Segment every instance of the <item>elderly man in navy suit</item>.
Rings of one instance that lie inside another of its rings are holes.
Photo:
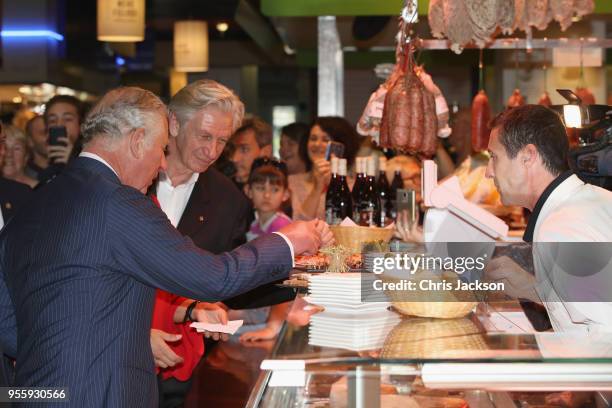
[[[76,407],[137,406],[155,406],[157,402],[156,380],[149,338],[155,287],[193,299],[217,301],[287,275],[292,267],[294,254],[313,253],[333,239],[327,225],[321,222],[295,223],[275,234],[268,235],[223,254],[214,255],[202,250],[175,229],[161,210],[144,194],[159,170],[165,167],[164,151],[168,141],[167,108],[154,94],[138,88],[121,88],[108,92],[91,111],[82,127],[84,151],[54,180],[37,191],[31,200],[0,233],[0,346],[16,356],[16,386],[68,388],[71,405]]]

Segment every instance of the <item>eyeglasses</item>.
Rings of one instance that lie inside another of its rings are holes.
[[[286,163],[279,160],[275,158],[261,157],[254,160],[251,167],[251,174],[258,168],[267,165],[271,165],[275,167],[281,171],[286,177],[288,174],[288,172]]]

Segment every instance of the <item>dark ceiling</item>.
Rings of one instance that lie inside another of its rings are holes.
[[[155,44],[162,42],[172,42],[174,21],[191,19],[198,20],[206,20],[209,25],[209,41],[214,42],[253,42],[252,38],[242,28],[235,19],[240,0],[146,0],[146,30],[144,42],[136,43],[136,52],[135,59],[140,60],[141,64],[134,64],[141,67],[151,67],[146,63],[142,64],[143,60],[152,62]],[[121,52],[96,39],[96,1],[70,0],[65,0],[65,25],[64,29],[66,58],[69,63],[76,64],[85,68],[105,70]],[[230,28],[224,34],[216,30],[215,25],[220,22],[227,22]],[[249,2],[255,10],[259,10],[259,0]],[[269,28],[274,29],[269,20],[262,16]]]

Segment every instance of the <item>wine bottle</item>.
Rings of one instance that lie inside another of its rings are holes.
[[[403,181],[401,176],[401,172],[398,168],[394,173],[394,177],[391,184],[390,189],[390,199],[392,203],[391,210],[391,216],[394,221],[397,215],[397,190],[403,188]]]
[[[333,224],[333,208],[334,198],[338,191],[338,182],[339,178],[338,173],[339,159],[335,157],[331,157],[331,179],[326,193],[325,204],[325,214],[326,222],[331,225]]]
[[[357,157],[355,163],[356,175],[355,182],[353,186],[352,195],[353,208],[354,212],[353,215],[353,219],[357,224],[359,221],[359,209],[358,207],[361,200],[362,193],[365,183],[365,158]]]
[[[377,192],[376,185],[376,165],[375,158],[371,155],[367,160],[366,181],[365,181],[361,196],[361,200],[359,203],[359,225],[373,227],[378,225],[378,221],[380,217],[380,199]]]
[[[393,205],[391,198],[390,187],[386,175],[386,164],[387,160],[383,155],[379,159],[379,176],[377,182],[377,189],[381,204],[380,217],[378,221],[379,226],[383,227],[391,223],[394,220],[391,216]]]
[[[338,164],[338,178],[336,184],[336,193],[334,194],[332,206],[332,217],[330,225],[335,225],[339,224],[347,217],[352,217],[353,213],[353,206],[352,195],[347,182],[347,163],[346,159],[339,159]]]

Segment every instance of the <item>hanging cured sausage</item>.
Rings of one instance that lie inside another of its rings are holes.
[[[596,103],[595,98],[591,91],[587,88],[583,87],[577,87],[575,91],[575,94],[581,99],[583,104],[587,105],[591,105]]]
[[[398,64],[400,68],[398,78],[391,84],[386,94],[380,131],[380,144],[384,147],[394,148],[407,153],[429,156],[434,155],[437,145],[438,121],[436,113],[435,95],[427,89],[417,75],[411,51],[406,49]]]
[[[513,93],[509,98],[506,104],[508,108],[513,108],[519,106],[521,106],[525,104],[525,100],[521,93],[520,89],[516,88],[513,92]]]
[[[489,123],[491,119],[491,111],[488,98],[484,90],[480,90],[472,102],[472,116],[471,125],[472,147],[475,152],[480,152],[487,149],[489,140],[490,132]]]
[[[548,92],[545,91],[540,97],[538,101],[538,105],[540,105],[548,107],[552,106],[552,102],[549,96]]]

